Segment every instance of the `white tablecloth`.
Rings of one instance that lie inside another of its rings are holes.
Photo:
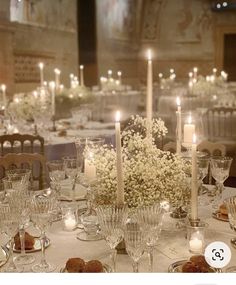
[[[84,242],[77,239],[76,234],[80,231],[79,229],[73,232],[66,232],[62,230],[62,222],[55,222],[47,232],[47,236],[51,239],[51,245],[46,250],[47,260],[55,264],[56,266],[56,272],[59,272],[61,268],[65,266],[67,259],[73,257],[80,257],[86,260],[98,259],[107,264],[111,264],[109,256],[109,248],[104,240],[93,242]],[[154,254],[154,272],[167,272],[170,264],[176,261],[190,257],[190,253],[188,251],[187,241],[185,237],[186,233],[184,230],[178,231],[170,227],[171,224],[164,223],[164,228],[161,234],[159,245]],[[236,249],[232,248],[230,244],[230,239],[236,235],[230,228],[229,223],[216,220],[211,217],[211,206],[205,206],[200,208],[200,218],[209,224],[209,226],[206,232],[206,244],[215,241],[223,241],[231,247],[232,253],[232,258],[230,263],[227,267],[232,265],[236,265]],[[128,255],[122,254],[117,254],[117,272],[132,272],[131,260]],[[147,272],[148,260],[145,253],[140,262],[140,272]],[[224,197],[236,195],[236,189],[232,188],[227,188],[224,193]],[[40,252],[33,253],[36,258],[36,262],[40,260]],[[26,272],[30,272],[31,265],[23,267]],[[174,226],[175,222],[172,218],[172,223]],[[32,231],[37,234],[36,230]]]

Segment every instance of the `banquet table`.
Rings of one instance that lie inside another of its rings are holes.
[[[59,221],[52,224],[51,228],[47,231],[47,235],[51,241],[51,245],[46,250],[46,256],[48,261],[53,263],[57,266],[55,272],[60,272],[61,268],[64,268],[66,261],[72,257],[80,257],[87,261],[93,259],[97,259],[106,264],[111,265],[111,262],[109,256],[109,249],[104,240],[91,242],[81,241],[76,238],[77,233],[82,230],[78,229],[72,232],[63,231],[62,226],[62,222]],[[154,253],[154,272],[168,272],[169,265],[176,261],[187,259],[192,255],[189,252],[186,237],[186,231],[175,228],[176,220],[169,217],[169,213],[164,219],[163,228],[159,242]],[[236,265],[236,249],[232,248],[230,244],[230,239],[236,235],[230,228],[229,223],[217,220],[212,218],[212,210],[211,206],[202,206],[199,210],[201,220],[206,222],[209,225],[206,231],[206,244],[215,241],[222,241],[230,246],[232,253],[232,258],[230,263],[227,267],[234,265]],[[132,272],[132,265],[131,260],[127,254],[117,254],[117,272]],[[140,272],[148,272],[148,259],[146,254],[140,259]],[[225,198],[236,194],[236,188],[231,188],[227,187],[222,195]],[[31,272],[31,265],[24,266],[24,272]],[[33,253],[36,258],[36,262],[40,260],[40,252]],[[38,232],[32,228],[28,230],[31,234],[38,234]],[[3,270],[5,265],[0,269]]]

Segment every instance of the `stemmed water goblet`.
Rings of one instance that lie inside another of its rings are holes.
[[[65,179],[65,172],[63,160],[53,160],[48,162],[47,161],[47,166],[49,174],[50,179],[55,186],[55,190],[56,190],[58,196],[59,196],[61,188],[60,182]]]
[[[99,224],[101,229],[101,233],[104,237],[111,250],[111,255],[113,272],[116,272],[116,257],[117,253],[116,246],[123,240],[124,236],[124,229],[125,223],[127,219],[128,213],[128,209],[126,205],[121,206],[113,205],[105,205],[103,206],[99,206],[96,208],[98,219]]]
[[[126,248],[126,250],[128,254],[132,260],[133,270],[134,274],[139,272],[139,261],[143,254],[144,254],[146,245],[146,240],[145,236],[147,232],[146,232],[140,227],[139,223],[133,222],[126,224],[124,233],[124,237]]]
[[[41,259],[40,263],[33,265],[32,270],[34,272],[51,272],[55,270],[55,265],[51,264],[46,261],[45,252],[46,231],[47,227],[51,224],[53,217],[55,206],[55,197],[53,196],[48,196],[45,194],[43,195],[37,195],[33,197],[30,204],[31,216],[31,220],[40,231],[41,233],[40,237],[41,245]]]
[[[136,215],[137,215],[137,219],[139,222],[141,230],[146,231],[145,240],[148,254],[149,258],[149,272],[153,272],[153,251],[155,247],[156,246],[160,236],[162,225],[162,221],[164,213],[164,210],[160,204],[160,203],[156,204],[152,205],[154,206],[145,207],[138,209]]]
[[[213,203],[213,208],[218,208],[219,204],[222,199],[222,193],[224,189],[224,182],[229,176],[230,169],[231,165],[233,159],[231,157],[221,156],[213,156],[210,161],[212,177],[216,180],[216,187],[215,194],[216,196]]]
[[[19,219],[18,226],[19,224],[19,234],[21,247],[21,251],[20,255],[15,258],[15,262],[18,264],[23,265],[30,264],[35,261],[35,259],[32,255],[28,254],[26,254],[25,249],[25,227],[29,226],[30,220],[30,198],[29,193],[28,193],[22,189],[20,190],[14,190],[9,193],[7,198],[9,205],[11,209],[16,211],[18,215]]]
[[[10,205],[1,205],[0,208],[0,225],[1,231],[5,233],[9,238],[9,247],[10,245],[9,254],[9,259],[7,267],[4,272],[22,272],[22,268],[19,268],[15,265],[13,257],[14,236],[15,236],[18,230],[19,222],[19,214],[13,209],[8,206]]]

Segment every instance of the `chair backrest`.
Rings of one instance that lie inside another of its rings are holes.
[[[225,156],[226,154],[226,146],[220,143],[216,143],[208,141],[202,141],[197,147],[198,150],[204,152],[208,153],[211,156]],[[211,172],[209,167],[209,184],[212,184],[212,177]]]
[[[212,141],[221,140],[235,140],[236,136],[236,130],[235,126],[236,122],[236,110],[235,108],[225,107],[214,107],[216,108],[211,108],[207,110],[203,116],[203,129],[204,135],[207,139]]]
[[[38,135],[20,134],[7,134],[5,135],[1,135],[0,138],[0,155],[2,156],[8,153],[34,153],[36,152],[41,154],[44,155],[44,138]]]
[[[0,158],[0,165],[1,171],[3,178],[5,175],[5,171],[10,169],[21,168],[25,168],[30,169],[32,173],[31,180],[32,188],[43,189],[47,186],[46,179],[46,161],[45,157],[41,154],[35,153],[17,153],[19,154],[12,153],[8,153]]]

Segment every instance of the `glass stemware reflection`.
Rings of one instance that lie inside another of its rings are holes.
[[[25,249],[25,227],[29,226],[30,220],[30,198],[29,193],[23,190],[14,190],[10,192],[9,191],[7,198],[10,208],[18,213],[19,219],[18,225],[19,229],[20,244],[21,252],[15,259],[15,263],[22,265],[30,264],[35,261],[35,259],[32,255],[28,254],[26,254]]]
[[[65,179],[65,172],[63,160],[54,160],[47,162],[48,172],[49,172],[49,176],[51,180],[54,184],[55,185],[55,189],[58,195],[60,194],[61,187],[60,182]]]
[[[215,156],[210,159],[211,168],[211,172],[213,177],[216,181],[216,190],[215,194],[216,196],[214,200],[214,204],[213,207],[218,207],[219,202],[222,200],[222,193],[224,189],[224,182],[229,176],[230,169],[231,165],[233,159],[231,157],[221,156]]]
[[[209,203],[208,199],[205,199],[205,198],[204,194],[209,191],[208,190],[207,188],[203,186],[203,182],[204,178],[208,175],[209,165],[210,158],[206,156],[207,157],[198,157],[197,159],[198,175],[199,189],[198,187],[199,201],[200,205],[208,205]]]
[[[40,239],[41,243],[41,259],[40,263],[36,264],[32,267],[32,271],[40,273],[41,272],[51,272],[55,270],[55,265],[51,264],[46,261],[45,252],[46,231],[48,226],[51,224],[53,217],[55,208],[55,204],[56,202],[54,197],[48,196],[44,194],[45,195],[37,195],[32,198],[30,208],[31,206],[31,220],[40,231],[41,233]]]
[[[154,247],[156,246],[160,236],[162,225],[162,221],[164,213],[164,211],[161,205],[159,204],[155,204],[155,205],[147,207],[142,208],[137,210],[137,217],[140,224],[141,229],[146,232],[145,238],[149,260],[149,272],[153,272],[153,255]]]
[[[131,258],[132,260],[133,270],[134,274],[139,272],[139,261],[140,259],[144,253],[146,245],[146,240],[145,238],[146,232],[142,230],[139,224],[137,223],[127,223],[125,227],[124,236],[125,243],[126,247],[126,250],[128,254]]]
[[[14,237],[16,234],[18,229],[19,223],[19,217],[17,211],[15,211],[8,206],[10,205],[1,205],[0,208],[0,227],[2,232],[6,234],[9,238],[9,243],[10,247],[9,252],[9,259],[8,264],[4,272],[22,272],[22,268],[17,267],[14,262],[13,255]]]
[[[224,200],[224,204],[226,205],[228,213],[229,223],[231,229],[236,232],[236,196],[234,196]],[[230,267],[225,271],[228,272],[236,272],[236,264],[235,266]],[[231,241],[231,243],[235,249],[236,245],[236,238],[232,238]]]
[[[126,205],[121,206],[111,205],[108,206],[104,205],[105,206],[98,206],[96,210],[97,211],[98,221],[101,229],[101,233],[104,237],[111,250],[111,256],[113,268],[113,272],[116,272],[116,257],[117,253],[116,246],[123,240],[124,236],[124,229],[125,223],[127,219],[128,213],[128,209]]]

